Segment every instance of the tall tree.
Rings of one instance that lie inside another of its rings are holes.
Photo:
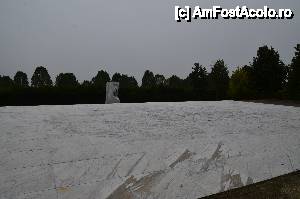
[[[148,70],[146,70],[143,76],[142,81],[142,87],[149,88],[154,87],[156,82],[155,83],[155,78],[153,72],[152,72]]]
[[[72,73],[61,73],[56,77],[56,81],[55,84],[57,87],[66,88],[73,88],[79,85],[79,84],[74,74]]]
[[[126,78],[128,83],[128,87],[133,88],[137,88],[138,87],[138,83],[134,76],[129,76],[131,77]]]
[[[164,86],[165,85],[165,81],[166,81],[164,76],[159,74],[157,74],[154,76],[155,80],[155,85],[158,86]]]
[[[19,71],[15,74],[14,78],[14,82],[16,86],[23,87],[28,87],[29,85],[28,81],[27,74],[21,71]]]
[[[90,81],[86,80],[84,80],[81,85],[83,87],[90,87],[92,84]]]
[[[2,89],[6,89],[11,88],[14,84],[13,80],[8,76],[3,76],[1,77],[0,75],[0,88]]]
[[[177,76],[176,75],[172,75],[171,77],[166,80],[166,83],[167,87],[172,88],[183,88],[184,86],[184,80],[183,80]]]
[[[42,66],[40,66],[36,68],[34,73],[31,79],[31,85],[34,87],[39,87],[52,86],[52,81],[50,76],[46,68]]]
[[[102,70],[100,72],[99,70],[96,76],[92,78],[92,84],[97,87],[100,87],[105,88],[106,84],[106,83],[110,81],[110,77],[108,73],[106,71]]]
[[[205,67],[201,66],[199,63],[195,63],[193,68],[193,71],[188,75],[187,80],[192,87],[193,88],[200,91],[200,92],[204,92],[207,90],[208,82],[208,75]]]
[[[273,49],[275,48],[269,48],[268,46],[264,46],[259,48],[257,52],[257,56],[253,58],[253,62],[252,66],[253,70],[253,75],[255,88],[258,93],[259,97],[274,97],[278,92],[278,91],[282,89],[285,83],[287,74],[287,69],[283,62],[280,60],[280,56],[278,52]]]
[[[136,80],[133,76],[129,77],[128,75],[122,74],[122,75],[119,73],[115,73],[112,77],[112,81],[115,81],[120,83],[120,88],[134,88],[138,87],[138,84]]]
[[[292,60],[292,62],[290,66],[288,78],[288,88],[289,96],[294,99],[300,99],[300,44],[297,44],[296,48],[295,46],[295,55]]]
[[[229,96],[235,99],[246,99],[253,98],[254,94],[253,88],[251,82],[251,70],[249,66],[244,66],[244,67],[236,69],[233,73],[230,79],[229,86]]]
[[[112,81],[119,82],[122,80],[122,75],[119,73],[115,73],[112,77]]]
[[[210,87],[211,89],[214,94],[216,99],[224,99],[227,97],[227,93],[229,84],[229,75],[228,69],[223,60],[217,60],[212,69],[211,74],[210,72],[209,77],[210,83],[209,81]]]

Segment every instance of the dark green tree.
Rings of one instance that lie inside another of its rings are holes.
[[[14,84],[19,87],[28,87],[29,85],[28,81],[27,74],[21,71],[19,71],[15,74],[14,79]]]
[[[112,81],[119,82],[120,84],[120,88],[137,88],[138,86],[138,84],[136,80],[133,76],[129,77],[128,75],[122,74],[122,75],[119,73],[115,73],[112,77]]]
[[[188,75],[187,80],[187,81],[192,87],[193,88],[203,93],[204,92],[206,92],[208,84],[208,75],[205,67],[204,67],[198,64],[200,63],[195,63],[193,69],[192,67],[193,71]]]
[[[46,68],[42,66],[40,66],[36,68],[34,73],[31,79],[31,85],[34,87],[43,87],[52,86],[52,81],[50,76]]]
[[[2,89],[6,89],[10,88],[14,86],[14,83],[12,79],[8,76],[3,76],[1,77],[0,75],[0,88]]]
[[[289,69],[288,82],[288,90],[289,96],[293,99],[300,99],[300,44],[297,44],[296,48],[295,46],[295,55],[292,60],[292,62]]]
[[[88,87],[92,86],[92,83],[90,81],[86,80],[84,80],[81,84],[82,87]]]
[[[229,75],[228,69],[223,60],[217,60],[213,67],[211,72],[209,75],[209,86],[215,97],[215,99],[224,99],[227,97],[227,93],[229,84]]]
[[[64,88],[73,88],[78,86],[79,84],[74,74],[72,73],[61,73],[56,77],[56,81],[55,84],[57,87]]]
[[[112,77],[112,81],[116,82],[120,82],[122,79],[122,75],[119,73],[115,73]]]
[[[155,86],[156,85],[155,78],[153,72],[152,72],[148,70],[146,70],[143,76],[142,81],[142,87],[146,88],[150,88]]]
[[[137,88],[138,87],[138,83],[134,76],[129,76],[131,77],[126,78],[128,83],[128,87],[133,88]]]
[[[183,88],[184,86],[184,80],[183,80],[177,76],[175,75],[172,76],[166,80],[166,86],[169,88]]]
[[[93,83],[91,84],[97,87],[100,87],[105,88],[106,84],[106,83],[110,81],[110,77],[108,73],[106,71],[102,70],[100,71],[98,71],[97,75],[94,77],[93,77],[91,82]]]
[[[158,86],[164,86],[165,84],[166,79],[165,78],[163,75],[157,74],[156,74],[154,78],[155,78],[155,85]]]
[[[255,96],[252,84],[251,83],[251,70],[249,66],[244,66],[244,67],[236,69],[233,73],[230,79],[229,86],[229,96],[234,99],[250,99],[254,97]]]
[[[287,72],[287,68],[284,64],[280,59],[279,53],[272,48],[268,48],[268,46],[264,46],[259,48],[257,52],[257,56],[253,58],[253,62],[252,66],[253,70],[254,85],[259,97],[275,97],[278,92],[282,89],[286,82]]]

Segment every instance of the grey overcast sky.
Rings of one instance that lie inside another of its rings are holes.
[[[0,74],[12,76],[19,70],[26,72],[30,78],[36,66],[41,65],[46,66],[53,80],[60,72],[73,72],[80,81],[89,80],[101,69],[107,70],[111,75],[116,72],[134,75],[139,82],[146,69],[162,74],[168,77],[172,74],[185,78],[190,72],[194,62],[199,62],[210,70],[211,66],[217,59],[222,58],[232,72],[235,68],[249,63],[255,55],[258,47],[264,45],[271,45],[278,50],[283,61],[288,64],[294,54],[294,48],[300,41],[300,0],[294,0],[226,0],[221,1],[205,0],[192,1],[152,0],[105,1],[101,0],[0,0]],[[296,16],[291,20],[197,20],[190,23],[177,23],[174,19],[174,5],[182,6],[186,5],[210,8],[215,5],[219,5],[225,8],[233,8],[239,5],[246,5],[253,8],[260,8],[266,5],[275,9],[284,8],[291,8]]]

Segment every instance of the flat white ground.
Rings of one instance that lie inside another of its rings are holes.
[[[19,199],[53,199],[140,198],[196,198],[267,179],[300,169],[300,108],[294,107],[228,101],[216,102],[153,103],[139,104],[89,105],[59,106],[15,107],[0,107],[0,198]]]

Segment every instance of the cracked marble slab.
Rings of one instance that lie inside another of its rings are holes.
[[[218,102],[147,103],[143,104],[84,105],[62,106],[8,107],[0,107],[0,199],[33,199],[37,198],[48,199],[95,199],[101,198],[105,199],[118,198],[132,199],[147,198],[196,198],[261,181],[300,169],[300,107],[294,107],[243,102],[222,101]]]

